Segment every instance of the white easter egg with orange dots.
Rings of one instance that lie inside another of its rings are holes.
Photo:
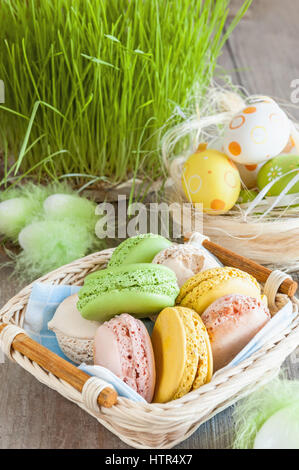
[[[264,97],[257,97],[245,108],[234,116],[226,128],[224,135],[224,152],[234,161],[244,165],[250,165],[262,163],[280,154],[288,143],[291,131],[290,122],[284,111],[271,99]]]
[[[208,149],[202,150],[200,149],[188,158],[183,167],[182,182],[183,189],[188,200],[193,203],[202,203],[204,212],[211,214],[221,214],[230,210],[235,204],[239,196],[241,185],[240,176],[235,164],[223,153],[212,149]]]

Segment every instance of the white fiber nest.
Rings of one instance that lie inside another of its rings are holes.
[[[295,176],[279,197],[265,197],[270,188],[279,178],[268,184],[253,202],[246,204],[237,204],[231,211],[224,215],[203,215],[203,228],[205,235],[209,236],[212,241],[254,260],[260,263],[274,268],[278,266],[288,271],[294,271],[299,269],[299,207],[293,205],[299,202],[299,194],[286,195],[288,191],[299,179],[298,170],[294,170]],[[201,142],[211,143],[220,139],[225,126],[231,119],[234,114],[246,106],[246,95],[243,90],[229,91],[219,87],[215,86],[208,91],[202,106],[196,106],[190,111],[175,110],[184,117],[184,121],[166,132],[162,139],[162,153],[164,164],[169,175],[166,187],[166,197],[169,202],[188,202],[182,188],[181,177],[184,160],[193,153]],[[298,129],[298,124],[294,122],[287,109],[287,104],[275,99],[289,116],[295,129]],[[295,143],[299,153],[299,142],[295,135]],[[194,208],[193,217],[196,212]]]

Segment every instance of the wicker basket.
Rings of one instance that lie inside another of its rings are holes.
[[[267,382],[277,374],[283,361],[299,345],[299,325],[298,302],[295,298],[291,299],[296,316],[291,326],[249,358],[233,368],[224,368],[216,373],[211,382],[175,401],[165,404],[150,404],[136,403],[124,398],[118,398],[117,404],[110,408],[98,407],[98,394],[103,387],[97,378],[89,379],[81,392],[67,381],[67,375],[48,371],[47,369],[59,371],[63,369],[63,365],[55,368],[55,361],[61,365],[62,359],[55,356],[52,366],[38,360],[38,350],[41,346],[31,341],[31,350],[26,355],[19,353],[15,345],[18,340],[17,336],[24,333],[22,326],[32,286],[31,284],[9,301],[0,312],[0,322],[9,326],[2,325],[1,341],[4,352],[12,359],[42,382],[82,408],[97,419],[100,423],[133,448],[171,448],[189,437],[200,425],[238,400],[250,393],[257,387]],[[82,285],[86,275],[100,268],[105,268],[113,250],[106,250],[89,256],[59,269],[43,277],[38,281],[47,283]],[[266,282],[265,291],[271,301],[276,303],[271,307],[277,310],[289,299],[285,294],[276,294],[283,277],[273,275],[271,282]],[[74,368],[75,373],[79,374],[78,370]]]

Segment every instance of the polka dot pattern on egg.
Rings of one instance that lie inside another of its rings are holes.
[[[245,122],[245,117],[241,115],[238,115],[230,122],[229,126],[232,130],[240,128]]]
[[[269,137],[266,128],[263,126],[255,126],[251,131],[250,136],[251,140],[256,144],[261,144],[266,143]]]
[[[195,194],[199,191],[200,191],[202,184],[202,180],[200,176],[195,174],[195,175],[190,176],[188,182],[189,190],[191,194]]]
[[[195,203],[202,203],[204,212],[211,214],[225,213],[231,209],[238,199],[241,187],[240,176],[236,166],[224,153],[211,149],[207,149],[202,151],[198,151],[189,157],[184,166],[182,174],[182,185],[188,201]]]
[[[251,114],[257,111],[257,108],[255,106],[252,106],[245,108],[243,111],[244,114]]]
[[[272,99],[263,97],[257,98],[240,112],[233,117],[227,126],[224,133],[224,151],[232,160],[243,165],[250,165],[263,163],[268,159],[279,155],[288,143],[290,136],[290,123],[286,114]]]
[[[210,206],[212,210],[221,211],[225,209],[225,202],[219,199],[215,199],[211,202]]]

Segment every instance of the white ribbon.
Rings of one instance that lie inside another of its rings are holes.
[[[286,196],[288,192],[299,180],[298,167],[276,178],[270,182],[262,189],[258,195],[252,202],[248,207],[244,214],[244,220],[246,221],[248,215],[253,212],[253,211],[262,201],[272,186],[276,183],[282,178],[286,176],[295,172],[298,173],[292,179],[286,186],[279,196],[278,195],[270,206],[259,218],[260,219],[264,218],[272,209],[278,206],[280,201]],[[294,194],[294,199],[298,199],[298,194]]]

